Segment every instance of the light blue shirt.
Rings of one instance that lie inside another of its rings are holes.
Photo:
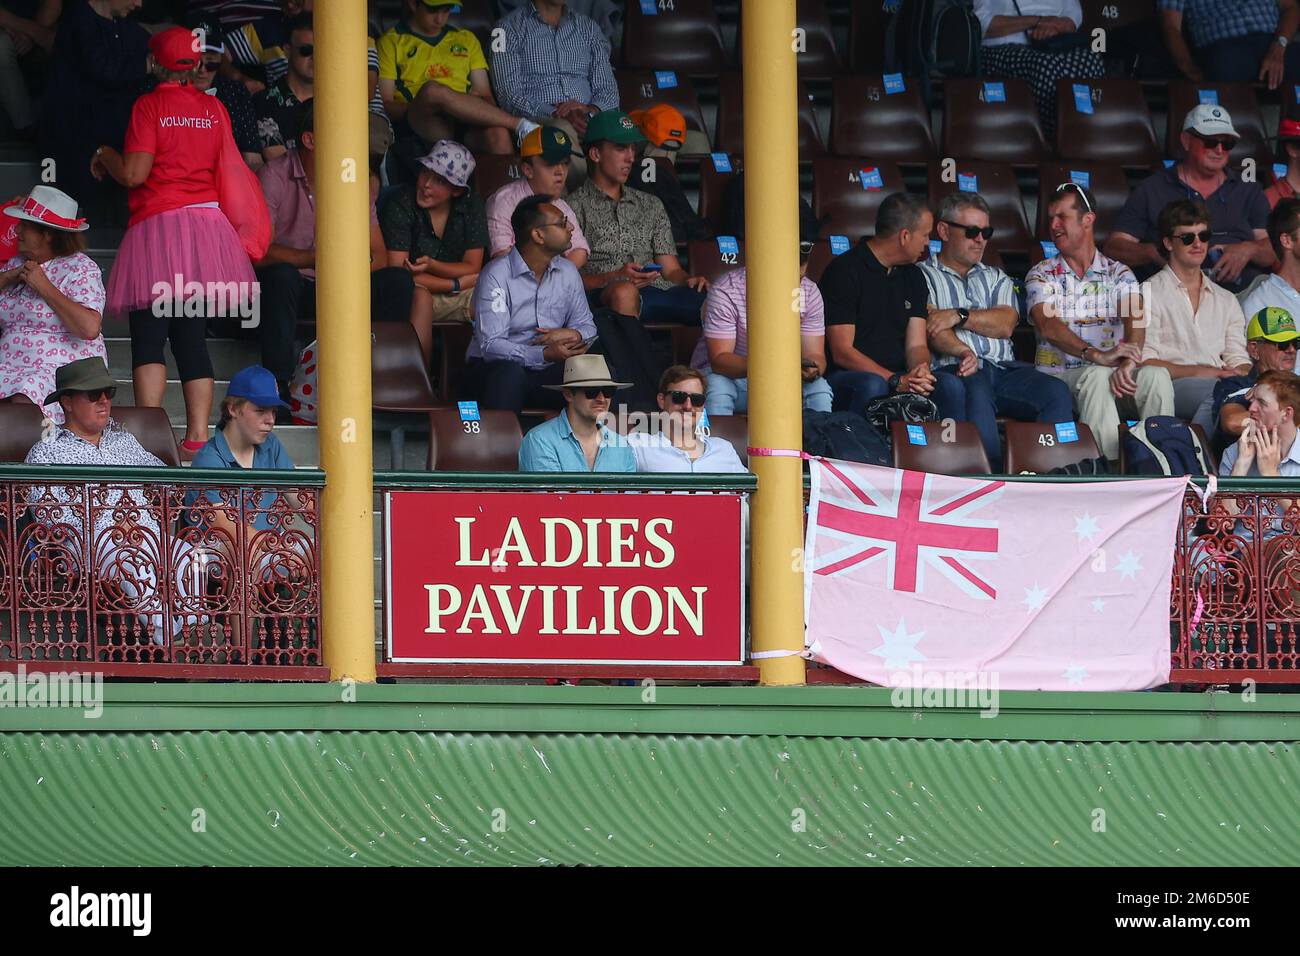
[[[703,444],[704,452],[694,460],[683,450],[678,448],[662,433],[652,435],[634,431],[626,440],[634,452],[637,472],[668,473],[743,473],[747,471],[730,442],[723,438],[698,436],[697,440]]]
[[[1286,455],[1281,458],[1278,468],[1280,477],[1293,478],[1300,477],[1300,435],[1293,442]],[[1230,476],[1239,454],[1240,441],[1231,444],[1224,452],[1220,462],[1219,476]],[[1257,460],[1251,464],[1247,477],[1260,477]]]
[[[536,473],[551,472],[589,472],[586,456],[570,425],[566,409],[560,415],[533,428],[525,436],[519,452],[519,471]],[[599,425],[601,441],[591,472],[629,473],[637,471],[634,454],[624,438],[603,425]]]
[[[507,360],[531,369],[540,369],[550,364],[543,356],[545,346],[533,343],[540,329],[572,328],[578,330],[587,344],[596,337],[596,330],[580,274],[574,265],[562,256],[556,256],[547,267],[540,282],[517,250],[512,248],[508,254],[492,260],[481,271],[475,286],[473,339],[466,354],[467,359],[494,361]]]
[[[232,453],[222,429],[217,429],[213,436],[195,456],[192,463],[194,468],[217,468],[245,470]],[[295,466],[280,440],[272,433],[259,445],[254,446],[252,469],[275,469],[292,470]],[[272,530],[269,513],[275,504],[278,494],[272,491],[266,491],[259,495],[251,521],[255,528],[262,531]],[[221,493],[214,490],[204,494],[213,505],[221,504]],[[197,499],[199,492],[191,492],[186,499],[186,505],[192,505]]]
[[[963,276],[940,262],[936,254],[919,264],[928,286],[930,307],[941,310],[963,308],[973,311],[1003,306],[1016,309],[1016,294],[1011,280],[1003,271],[982,262],[977,263]],[[1005,363],[1014,361],[1014,350],[1010,339],[993,338],[964,328],[954,330],[956,336],[973,351],[982,367],[985,361]],[[932,367],[960,363],[960,357],[936,353],[932,357]]]

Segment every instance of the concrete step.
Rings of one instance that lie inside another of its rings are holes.
[[[260,362],[260,348],[256,340],[208,338],[207,345],[216,377],[227,380],[240,369]],[[129,336],[105,336],[105,342],[108,353],[110,372],[119,380],[129,380],[131,376],[131,346]],[[176,378],[178,374],[171,352],[167,348],[166,355],[169,378]]]

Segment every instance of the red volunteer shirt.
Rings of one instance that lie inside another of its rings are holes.
[[[216,202],[218,198],[215,175],[224,136],[230,135],[230,120],[225,108],[216,98],[173,82],[165,82],[135,102],[125,140],[124,153],[147,152],[154,156],[152,168],[145,182],[128,194],[131,224],[155,214],[199,203]]]

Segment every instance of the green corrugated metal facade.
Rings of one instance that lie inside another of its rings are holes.
[[[73,710],[0,708],[0,862],[8,864],[470,864],[716,865],[721,864],[1300,864],[1300,700],[1262,693],[1252,702],[1227,694],[1001,694],[999,716],[988,720],[969,710],[907,710],[890,707],[889,692],[859,688],[657,688],[652,702],[641,688],[405,685],[349,688],[293,685],[109,685],[103,716],[94,721]]]

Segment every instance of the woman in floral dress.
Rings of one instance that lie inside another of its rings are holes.
[[[4,215],[18,220],[18,255],[0,264],[0,400],[41,404],[54,390],[56,368],[86,357],[108,358],[101,330],[105,291],[100,267],[84,253],[86,221],[77,217],[77,202],[56,188],[40,185],[18,204],[3,209]],[[61,425],[65,417],[58,403],[43,407],[47,416]]]

